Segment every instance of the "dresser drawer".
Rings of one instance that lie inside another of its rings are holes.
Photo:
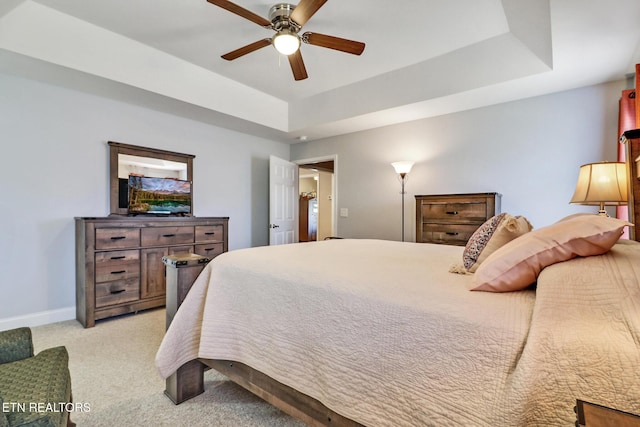
[[[452,245],[457,245],[464,246],[479,226],[475,224],[450,224],[424,223],[422,230],[422,242],[441,243]]]
[[[142,246],[158,246],[189,243],[194,243],[194,226],[170,226],[166,227],[143,228],[141,231],[141,242]]]
[[[136,278],[140,277],[140,257],[139,250],[128,250],[124,251],[119,251],[101,252],[95,254],[95,283]]]
[[[96,266],[114,265],[114,266],[133,263],[136,264],[138,263],[140,258],[138,249],[131,250],[125,250],[102,252],[96,252],[95,257]]]
[[[95,233],[95,247],[97,250],[108,249],[113,249],[133,247],[138,247],[140,244],[140,229],[136,228],[96,228]]]
[[[195,226],[195,239],[196,243],[207,242],[220,242],[224,241],[224,229],[222,225],[213,225],[209,226]]]
[[[483,223],[487,217],[487,203],[483,200],[476,202],[448,203],[423,203],[421,208],[423,221],[436,220],[442,222],[476,222]]]
[[[200,244],[196,245],[195,253],[212,259],[217,256],[224,252],[224,248],[223,243],[214,243],[212,244]]]
[[[95,304],[96,308],[108,306],[128,302],[139,300],[140,279],[137,277],[127,279],[101,283],[96,283],[95,288]]]

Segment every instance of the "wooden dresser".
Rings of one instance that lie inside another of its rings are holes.
[[[470,194],[428,195],[416,195],[416,242],[423,243],[434,243],[464,246],[473,233],[488,219],[500,212],[501,195],[497,193],[474,193]]]
[[[212,258],[228,250],[228,217],[121,217],[113,216],[98,218],[76,218],[76,319],[86,327],[93,327],[96,320],[165,305],[165,267],[162,256],[193,253]]]

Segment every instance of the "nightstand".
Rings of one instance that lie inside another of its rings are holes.
[[[577,400],[577,404],[575,408],[577,418],[576,427],[640,427],[640,416],[587,402],[581,400]]]

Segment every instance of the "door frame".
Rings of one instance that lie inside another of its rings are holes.
[[[311,163],[316,163],[326,161],[333,161],[334,167],[332,189],[332,200],[333,204],[332,209],[332,229],[331,236],[337,236],[338,206],[338,157],[337,153],[332,155],[320,156],[317,157],[291,160],[294,164],[301,165]]]

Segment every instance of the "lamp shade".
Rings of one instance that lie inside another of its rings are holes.
[[[408,161],[397,161],[390,164],[394,167],[396,173],[401,174],[407,174],[411,171],[412,167],[414,164],[414,162]]]
[[[575,191],[571,199],[570,203],[574,203],[586,205],[618,205],[627,203],[628,192],[626,164],[622,162],[600,162],[596,163],[586,164],[581,166]]]
[[[273,38],[272,42],[274,46],[277,51],[284,55],[290,55],[294,53],[299,49],[300,45],[300,40],[299,36],[295,33],[289,30],[284,29],[278,32]]]

